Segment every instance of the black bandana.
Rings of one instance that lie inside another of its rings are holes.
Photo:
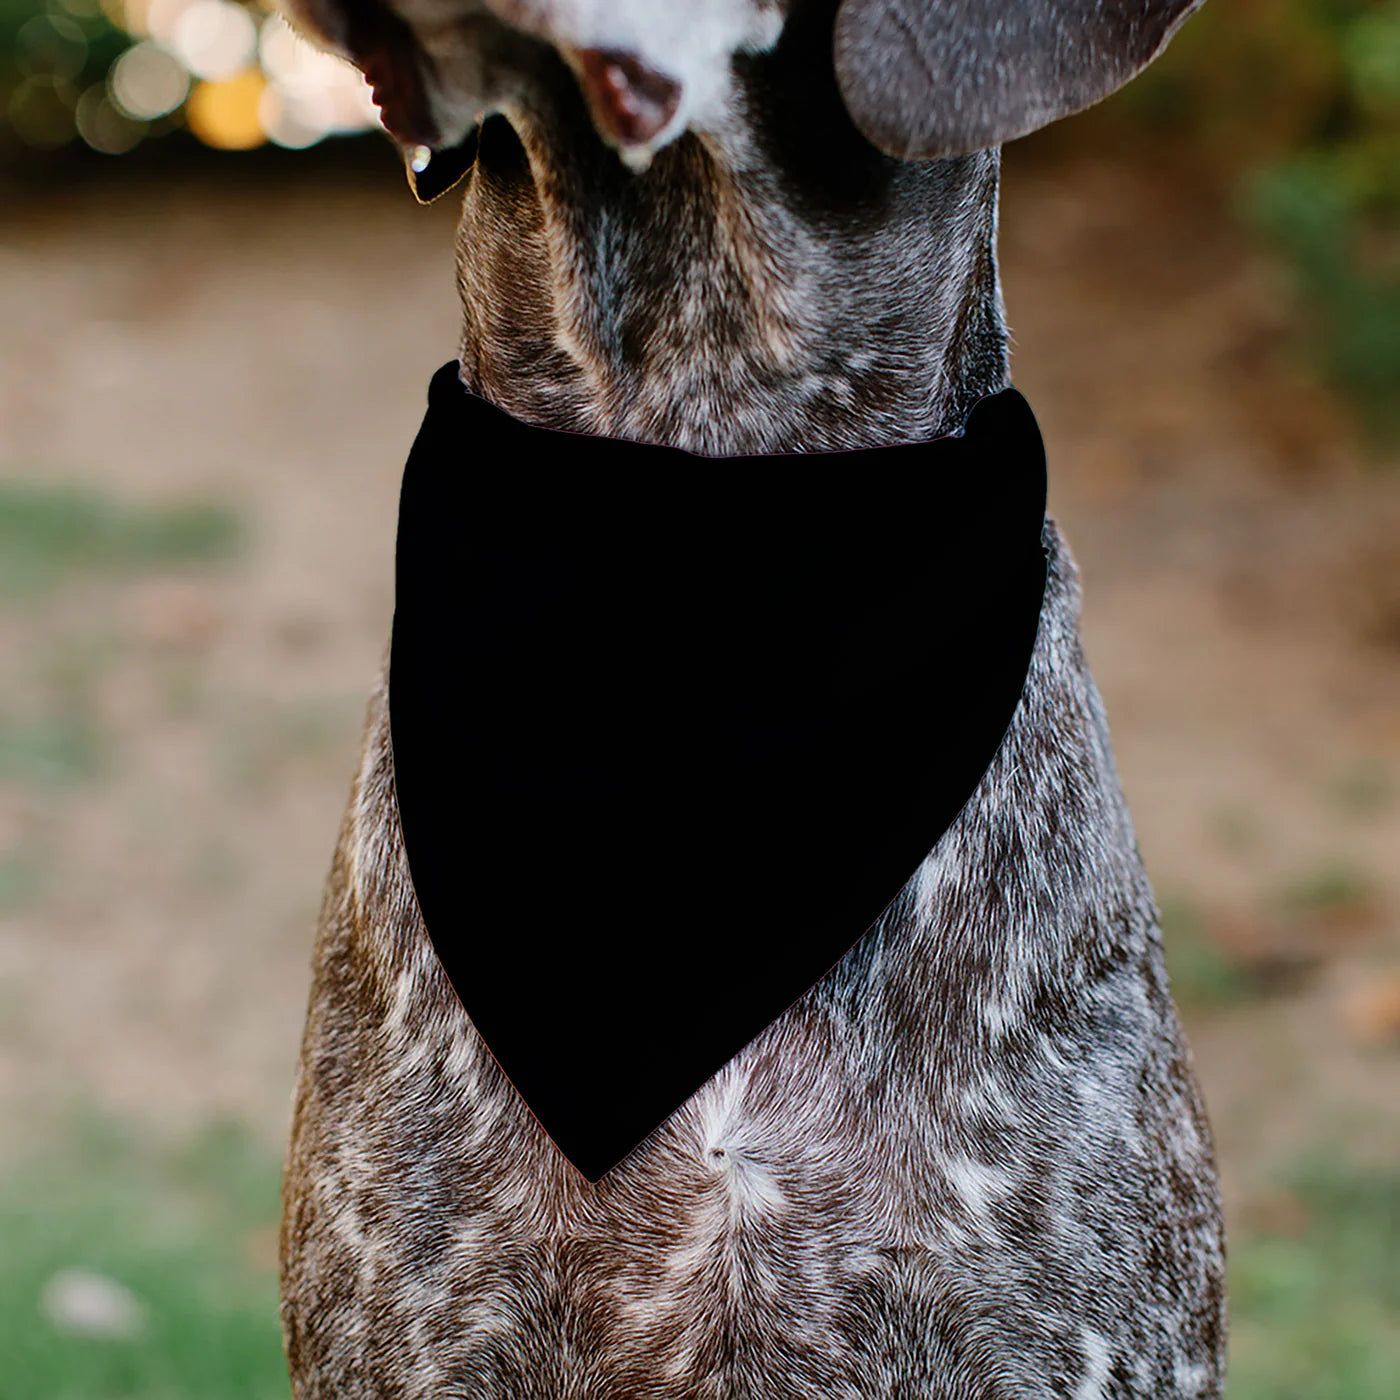
[[[723,459],[527,426],[462,388],[455,362],[434,375],[426,418],[408,460],[401,495],[390,685],[391,734],[399,817],[419,906],[439,957],[475,1027],[549,1135],[589,1180],[599,1179],[850,949],[898,893],[971,795],[999,746],[1024,685],[1046,581],[1044,452],[1032,410],[1014,389],[982,401],[958,437],[872,451]]]

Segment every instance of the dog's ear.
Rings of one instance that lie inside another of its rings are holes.
[[[1178,27],[1204,0],[842,0],[835,31],[835,62],[839,86],[854,123],[872,143],[888,154],[910,160],[955,155],[1000,144],[1094,104],[1131,79],[1159,54]]]

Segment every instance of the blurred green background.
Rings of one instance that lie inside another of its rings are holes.
[[[0,1400],[206,1400],[287,1396],[275,1314],[276,1185],[318,896],[356,755],[360,713],[388,634],[395,490],[429,375],[456,347],[450,206],[415,207],[356,75],[304,47],[268,12],[222,0],[0,0],[0,857]],[[1174,978],[1219,1138],[1231,1232],[1233,1400],[1393,1400],[1400,1392],[1400,311],[1400,1],[1212,0],[1152,73],[1105,106],[1008,150],[1001,249],[1019,382],[1037,406],[1051,451],[1052,502],[1085,574],[1085,633],[1164,923]]]

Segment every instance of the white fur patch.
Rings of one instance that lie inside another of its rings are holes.
[[[954,1158],[947,1161],[944,1168],[948,1181],[970,1215],[978,1221],[987,1220],[990,1204],[1006,1197],[1014,1188],[1014,1181],[1007,1173],[984,1165],[969,1158]]]
[[[1084,1327],[1080,1335],[1085,1354],[1085,1371],[1075,1392],[1075,1400],[1102,1400],[1104,1383],[1108,1380],[1112,1357],[1108,1340],[1100,1334]]]

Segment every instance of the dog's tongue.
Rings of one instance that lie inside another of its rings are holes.
[[[682,91],[679,84],[662,74],[646,67],[632,54],[615,50],[585,49],[577,52],[581,85],[599,129],[621,148],[640,147],[650,144],[673,118],[679,106]]]

